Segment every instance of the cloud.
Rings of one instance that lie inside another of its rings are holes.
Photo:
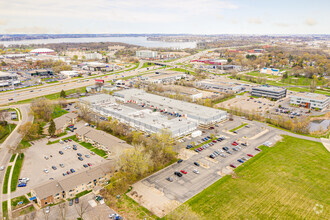
[[[216,16],[218,20],[222,20],[223,19],[223,15],[218,15]]]
[[[34,26],[32,27],[23,27],[13,28],[9,28],[5,29],[6,33],[11,34],[42,34],[48,33],[49,31],[48,29],[43,27]]]
[[[237,24],[239,22],[235,19],[232,19],[231,22],[233,24]]]
[[[6,19],[0,19],[0,25],[6,25],[8,22]]]
[[[311,18],[307,18],[304,23],[305,23],[305,25],[311,26],[315,26],[317,24],[316,20],[315,20]]]
[[[273,25],[281,27],[289,27],[290,25],[291,24],[283,23],[276,23]]]
[[[248,21],[248,23],[253,24],[262,24],[262,21],[258,18],[249,18]]]

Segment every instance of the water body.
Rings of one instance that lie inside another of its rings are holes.
[[[310,122],[309,126],[309,130],[312,131],[316,131],[320,129],[321,128],[325,130],[330,126],[330,120],[326,119],[327,120],[315,120],[311,122]]]
[[[189,48],[195,48],[197,43],[195,42],[173,42],[153,41],[149,41],[148,42],[147,37],[97,37],[93,38],[68,38],[46,39],[35,39],[31,40],[13,41],[0,41],[0,45],[1,44],[7,47],[7,46],[12,45],[24,45],[37,44],[60,43],[80,43],[101,42],[117,42],[124,43],[141,46],[151,48],[155,47],[168,48],[182,49]]]

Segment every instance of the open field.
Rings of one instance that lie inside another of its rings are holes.
[[[252,159],[235,169],[235,175],[231,176],[226,176],[221,179],[191,199],[186,202],[196,212],[200,214],[207,219],[268,219],[272,218],[283,219],[326,219],[329,214],[329,193],[327,189],[329,181],[329,153],[320,143],[299,139],[285,135],[283,140],[270,148],[262,146],[263,151]]]

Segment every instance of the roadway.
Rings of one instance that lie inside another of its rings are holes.
[[[17,132],[20,125],[25,123],[29,121],[33,122],[33,115],[29,114],[30,110],[30,106],[29,104],[26,104],[22,105],[14,105],[9,107],[12,108],[16,108],[20,109],[22,115],[17,117],[19,117],[19,121],[16,127],[12,132],[1,145],[0,148],[0,166],[5,166],[5,170],[4,171],[0,171],[0,191],[1,189],[0,198],[0,209],[2,213],[2,202],[4,198],[4,196],[2,193],[4,176],[11,157],[11,153],[9,151],[9,147],[12,146],[18,146],[18,145],[22,139],[22,135],[21,135]],[[7,197],[4,199],[8,199]],[[4,108],[6,107],[1,107]]]
[[[13,91],[1,93],[0,101],[0,105],[4,105],[24,100],[31,99],[38,97],[47,95],[61,92],[61,90],[66,90],[77,89],[83,87],[89,86],[95,84],[95,76],[90,77],[86,77],[79,80],[75,79],[73,80],[65,81],[62,83],[56,83],[49,85],[35,87],[27,88],[29,89],[16,90],[15,93]],[[143,64],[140,64],[137,69],[133,70],[129,70],[124,72],[115,72],[111,75],[102,75],[96,78],[101,79],[108,81],[115,79],[119,79],[124,77],[135,76],[140,74],[147,70],[147,68],[140,69]],[[15,99],[11,101],[8,99]]]

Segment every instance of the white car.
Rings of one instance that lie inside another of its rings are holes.
[[[196,174],[199,174],[199,171],[196,169],[195,169],[192,171]]]
[[[45,212],[47,215],[50,211],[50,207],[48,205],[45,210]]]
[[[2,166],[0,167],[0,171],[2,171],[6,168],[3,166]]]
[[[50,172],[46,169],[42,170],[46,173],[48,173]]]

